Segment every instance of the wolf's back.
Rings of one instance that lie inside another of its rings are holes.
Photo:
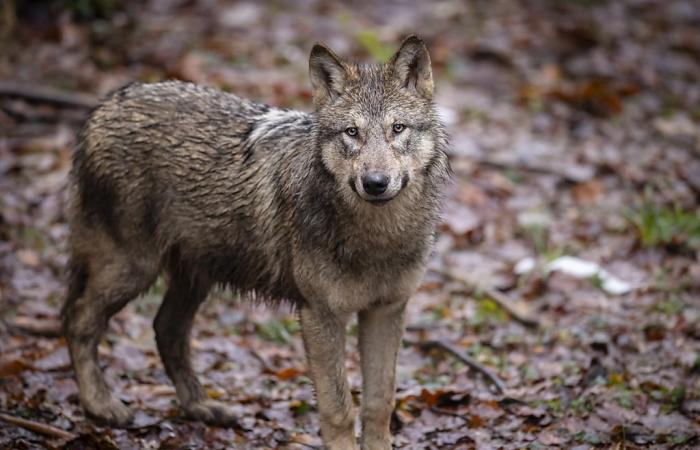
[[[188,263],[206,265],[216,278],[235,279],[240,288],[260,289],[258,285],[274,283],[274,273],[286,262],[278,250],[284,239],[289,239],[292,214],[288,199],[279,198],[293,190],[290,186],[310,133],[311,119],[308,114],[271,108],[214,89],[178,82],[135,84],[119,90],[93,112],[80,135],[71,176],[72,207],[71,218],[73,233],[98,228],[121,246],[161,258],[174,248]],[[240,261],[239,265],[219,266],[218,260]],[[73,242],[82,238],[73,236]]]

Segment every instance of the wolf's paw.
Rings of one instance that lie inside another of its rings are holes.
[[[194,420],[199,420],[211,425],[226,427],[230,427],[236,425],[237,421],[236,417],[232,410],[223,403],[213,400],[205,400],[200,402],[193,402],[183,408],[187,417]]]
[[[132,423],[134,416],[132,410],[119,400],[109,396],[107,399],[97,400],[82,401],[85,410],[87,415],[96,421],[102,423],[118,428],[125,427]]]

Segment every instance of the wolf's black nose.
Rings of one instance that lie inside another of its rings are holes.
[[[385,192],[389,184],[389,177],[381,172],[369,172],[364,174],[361,179],[364,190],[366,193],[371,195],[376,196],[380,195]]]

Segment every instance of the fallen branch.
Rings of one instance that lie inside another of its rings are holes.
[[[451,354],[469,367],[485,376],[487,380],[491,382],[496,388],[499,394],[505,395],[506,387],[502,381],[494,374],[491,371],[451,343],[441,340],[434,340],[416,341],[404,339],[406,344],[418,347],[424,350],[439,349]]]
[[[0,96],[17,97],[32,101],[49,103],[64,106],[90,109],[96,106],[98,102],[98,98],[90,94],[75,92],[68,92],[44,86],[27,85],[13,82],[6,82],[0,81]]]
[[[562,164],[518,161],[501,161],[485,157],[472,157],[479,165],[502,170],[517,170],[536,174],[553,175],[558,176],[571,183],[578,183],[588,181],[595,175],[595,168],[591,166],[583,165]]]
[[[482,289],[471,285],[470,281],[454,272],[449,270],[442,273],[445,275],[455,281],[463,283],[468,286],[470,291],[475,292],[481,292],[491,299],[514,320],[527,327],[535,329],[540,327],[541,325],[537,320],[531,317],[524,315],[512,307],[513,300],[508,295],[493,288],[488,288]]]
[[[14,99],[0,100],[0,111],[20,122],[36,122],[53,123],[61,121],[80,122],[86,120],[86,108],[51,108],[51,111],[47,111],[42,108],[34,106],[29,106],[23,101],[18,101]]]
[[[70,441],[75,439],[78,437],[76,434],[68,432],[59,428],[42,423],[9,415],[8,414],[0,413],[0,419],[6,422],[26,429],[37,433],[53,437]]]
[[[51,338],[57,338],[62,336],[61,325],[59,318],[34,318],[26,316],[17,316],[11,322],[7,322],[7,325],[10,329],[36,336]]]

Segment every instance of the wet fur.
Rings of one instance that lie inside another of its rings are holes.
[[[389,448],[388,421],[393,403],[393,367],[375,374],[385,359],[395,360],[403,322],[403,306],[420,282],[430,252],[444,184],[449,176],[445,136],[429,96],[418,95],[406,84],[418,82],[397,75],[397,59],[385,66],[360,66],[338,62],[329,50],[315,48],[311,58],[316,110],[312,113],[275,109],[213,89],[182,82],[129,85],[114,94],[94,111],[81,133],[71,175],[69,290],[63,312],[64,329],[78,380],[81,401],[90,415],[119,426],[130,421],[132,413],[111,395],[97,364],[96,347],[111,315],[148,288],[160,273],[167,275],[169,287],[154,323],[159,351],[186,414],[211,423],[229,424],[235,419],[225,406],[207,399],[191,368],[188,337],[195,312],[213,284],[223,284],[231,289],[268,302],[291,301],[299,310],[310,367],[318,396],[324,442],[331,449],[355,448],[352,426],[354,414],[342,363],[344,326],[350,314],[359,313],[365,382],[377,378],[364,390],[379,389],[363,408],[363,448]],[[362,199],[351,181],[370,166],[390,171],[402,188],[394,199],[379,207]],[[350,145],[339,136],[353,119],[367,131],[374,124],[388,124],[399,119],[411,127],[410,142],[397,142],[380,127]],[[313,71],[314,56],[336,73]],[[417,52],[423,44],[417,40],[403,46]],[[385,354],[369,352],[387,340]]]

